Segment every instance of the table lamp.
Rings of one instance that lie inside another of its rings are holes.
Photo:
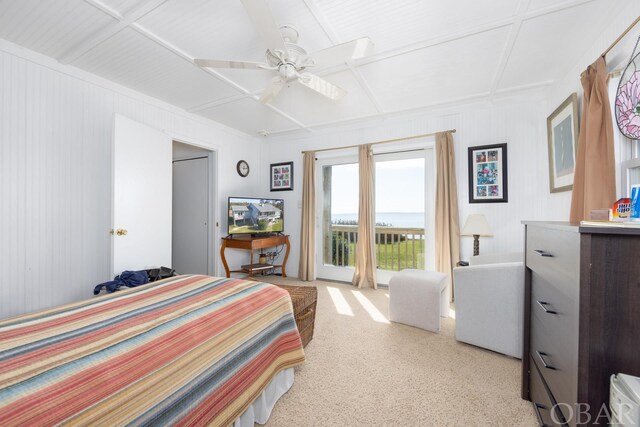
[[[475,256],[479,255],[479,236],[493,236],[491,229],[487,221],[485,216],[482,214],[470,214],[467,219],[461,232],[461,235],[466,236],[474,236],[474,244],[473,255]]]

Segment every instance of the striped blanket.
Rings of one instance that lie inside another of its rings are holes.
[[[288,292],[273,285],[245,280],[186,275],[175,277],[78,303],[6,320],[0,322],[0,426],[69,424],[74,425],[228,425],[238,418],[281,370],[300,364],[305,360]]]

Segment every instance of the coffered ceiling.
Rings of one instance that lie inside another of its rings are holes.
[[[239,0],[0,0],[0,37],[12,42],[221,123],[251,135],[263,130],[271,134],[312,130],[318,127],[474,99],[489,98],[497,94],[546,85],[562,78],[600,34],[614,16],[634,0],[449,0],[266,0],[277,23],[294,25],[300,33],[298,44],[313,52],[368,35],[374,45],[371,56],[314,72],[328,81],[345,89],[349,93],[339,101],[332,101],[297,83],[289,86],[269,105],[261,104],[258,98],[274,74],[270,70],[202,69],[191,63],[195,57],[263,62],[266,47]]]

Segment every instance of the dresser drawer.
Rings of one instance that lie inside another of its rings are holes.
[[[530,381],[529,385],[530,389],[530,397],[539,422],[541,426],[563,426],[564,420],[553,399],[549,394],[540,373],[532,359],[530,359]]]
[[[580,234],[575,232],[531,226],[527,226],[526,263],[527,267],[541,275],[550,283],[571,283],[578,286],[580,261],[579,257],[580,245]]]
[[[547,311],[554,311],[558,314],[546,312],[541,308],[534,295],[532,299],[530,342],[530,352],[535,364],[540,371],[549,389],[558,403],[565,403],[573,407],[577,400],[578,348],[577,302],[573,306],[572,301],[556,299],[553,304],[546,305]],[[544,280],[535,274],[532,278],[532,288],[542,291],[549,289]],[[542,298],[538,292],[536,295]]]
[[[531,272],[531,341],[533,350],[541,350],[543,346],[545,352],[554,354],[554,359],[564,364],[577,367],[579,318],[579,293],[578,284],[565,283],[561,284],[547,282],[538,272]]]

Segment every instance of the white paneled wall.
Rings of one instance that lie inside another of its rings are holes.
[[[218,151],[218,183],[220,230],[226,231],[226,197],[231,194],[254,194],[259,178],[259,173],[242,179],[235,173],[235,163],[242,158],[258,166],[259,151],[255,139],[113,84],[0,40],[0,230],[0,319],[89,297],[95,284],[110,279],[111,228],[112,132],[115,112],[164,131],[181,140]],[[149,206],[149,215],[153,215],[153,207]]]
[[[494,232],[494,238],[481,238],[481,252],[519,251],[523,249],[523,233],[522,220],[566,220],[568,216],[570,199],[566,197],[553,197],[549,194],[545,104],[545,91],[539,90],[503,98],[490,103],[469,104],[445,111],[427,112],[398,117],[378,124],[356,124],[346,129],[301,138],[292,136],[268,140],[263,150],[264,164],[295,160],[296,184],[295,191],[278,193],[286,199],[286,232],[293,235],[288,271],[291,276],[297,274],[299,248],[300,210],[297,203],[301,201],[302,163],[301,150],[315,149],[362,143],[421,134],[453,128],[458,129],[454,135],[461,227],[469,213],[481,213],[485,214]],[[509,203],[468,204],[467,147],[504,142],[508,144],[508,169]],[[461,244],[462,259],[468,259],[472,252],[472,237],[463,237]],[[268,187],[264,186],[264,193],[268,192]]]

